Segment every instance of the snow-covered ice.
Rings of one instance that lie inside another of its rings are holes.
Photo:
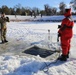
[[[0,75],[76,75],[76,49],[75,51],[76,47],[76,22],[74,28],[73,27],[74,35],[72,39],[71,47],[70,58],[67,62],[59,62],[59,61],[56,63],[52,63],[54,61],[50,59],[53,57],[49,56],[47,60],[47,58],[41,58],[39,55],[35,56],[27,54],[20,54],[20,52],[24,50],[28,47],[35,44],[36,45],[40,47],[47,48],[54,50],[58,49],[60,45],[59,44],[57,41],[57,26],[61,24],[60,22],[54,22],[56,23],[50,22],[9,22],[11,23],[7,23],[7,38],[9,42],[5,44],[0,44]],[[49,68],[47,72],[45,72],[42,70],[40,70],[42,66],[45,66],[45,62],[47,64],[51,63],[51,66],[50,64]],[[48,30],[50,30],[50,37],[48,31]]]
[[[0,75],[56,75],[54,74],[59,75],[76,75],[76,60],[74,59],[72,59],[66,62],[62,62],[54,63],[55,64],[52,63],[49,67],[49,68],[48,72],[45,72],[39,69],[44,65],[46,64],[44,62],[48,63],[47,64],[53,61],[49,60],[46,60],[38,56],[34,57],[20,56],[16,55],[14,56],[0,56]]]

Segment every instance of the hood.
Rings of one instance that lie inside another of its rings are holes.
[[[66,12],[65,12],[64,16],[67,17],[72,15],[71,11],[71,7],[70,9],[65,9]]]

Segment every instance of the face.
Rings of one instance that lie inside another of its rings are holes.
[[[65,13],[68,13],[70,9],[65,9]]]
[[[4,12],[1,16],[1,17],[5,17],[5,13]]]

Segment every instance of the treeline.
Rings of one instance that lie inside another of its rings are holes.
[[[4,12],[8,15],[32,15],[30,16],[35,15],[52,15],[57,14],[57,8],[53,7],[50,7],[48,4],[44,5],[44,10],[40,10],[40,9],[36,7],[32,8],[28,7],[21,7],[19,3],[18,5],[17,5],[12,8],[10,8],[5,5],[4,4],[1,8],[0,6],[0,12]]]
[[[4,5],[1,7],[0,8],[0,12],[5,12],[7,16],[8,15],[25,15],[30,16],[28,15],[33,16],[35,16],[42,15],[40,16],[45,15],[47,16],[52,15],[63,15],[64,11],[67,6],[64,2],[60,2],[60,3],[58,8],[54,7],[49,6],[51,5],[45,4],[44,6],[44,10],[40,10],[40,9],[36,7],[32,8],[28,7],[22,7],[21,4],[16,5],[12,8],[7,7],[9,6]],[[75,5],[76,1],[76,0],[71,0],[73,1],[69,2],[74,4],[73,7],[75,11],[76,9],[76,3]],[[76,14],[76,13],[73,12],[73,14]],[[60,9],[59,10],[59,11],[56,10]]]

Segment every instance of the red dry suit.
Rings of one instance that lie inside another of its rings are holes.
[[[74,25],[74,21],[70,20],[72,19],[68,17],[71,16],[71,10],[70,8],[68,12],[64,14],[65,18],[62,20],[61,27],[58,32],[58,34],[59,32],[61,36],[60,37],[61,44],[62,52],[63,55],[67,55],[70,49],[71,44],[70,46],[71,39],[73,35],[73,30],[72,29]]]

